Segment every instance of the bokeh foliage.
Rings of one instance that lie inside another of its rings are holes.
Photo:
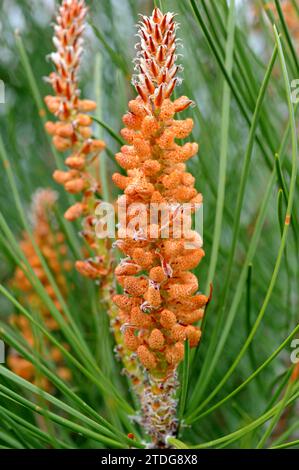
[[[188,165],[204,198],[204,247],[206,255],[197,272],[201,290],[209,293],[209,285],[213,283],[213,295],[207,311],[202,342],[199,347],[181,367],[187,394],[178,446],[193,445],[240,448],[271,447],[293,441],[297,447],[299,421],[296,406],[298,383],[286,388],[293,365],[290,361],[290,333],[295,335],[298,328],[299,245],[298,216],[298,184],[295,180],[298,139],[292,116],[298,126],[297,106],[290,101],[290,82],[299,77],[295,38],[275,9],[265,8],[266,2],[227,2],[223,0],[164,0],[155,2],[164,9],[176,12],[182,46],[179,51],[184,69],[181,75],[184,79],[177,92],[189,96],[197,105],[185,113],[196,121],[192,139],[200,144],[200,152]],[[57,398],[49,396],[27,384],[0,366],[0,415],[3,426],[0,432],[0,445],[4,447],[124,447],[130,444],[125,434],[133,431],[140,445],[140,429],[128,419],[135,406],[126,381],[120,374],[121,366],[114,361],[107,319],[97,296],[96,287],[72,271],[67,305],[74,322],[65,333],[66,339],[73,341],[75,363],[67,357],[74,376],[71,388],[59,382]],[[51,179],[56,164],[42,121],[24,65],[27,60],[41,98],[50,91],[43,79],[52,67],[44,58],[52,49],[50,24],[54,13],[54,2],[33,0],[1,0],[1,40],[0,78],[6,83],[6,104],[0,106],[1,135],[10,164],[11,178],[2,166],[0,191],[1,221],[1,250],[0,269],[1,283],[6,287],[15,267],[16,241],[20,238],[32,193],[39,187],[52,187],[59,192],[59,221],[67,205],[66,196]],[[129,81],[133,70],[135,24],[138,20],[138,13],[149,14],[153,6],[152,1],[108,0],[88,2],[90,9],[81,82],[83,96],[97,99],[101,104],[98,117],[117,134],[122,126],[121,117],[134,91]],[[105,138],[109,149],[105,154],[110,197],[116,194],[109,180],[116,165],[112,158],[120,144],[106,128],[95,125],[94,131]],[[18,305],[13,306],[3,289],[0,303],[4,340],[15,347],[22,341],[6,324],[7,317]],[[70,258],[74,260],[80,250],[76,228],[62,224],[69,241]],[[55,375],[55,370],[40,357],[39,364]],[[283,413],[287,415],[285,427],[277,434]],[[40,405],[43,424],[35,411],[35,405]],[[285,217],[292,211],[290,226],[286,227]],[[272,23],[276,23],[280,36],[276,35]],[[16,193],[21,204],[17,210]],[[81,333],[76,339],[76,327]],[[35,353],[24,347],[34,357]]]

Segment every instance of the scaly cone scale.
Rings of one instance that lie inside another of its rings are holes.
[[[169,238],[162,238],[160,226],[155,238],[151,237],[152,230],[158,229],[148,222],[147,226],[125,234],[123,226],[119,228],[117,245],[125,256],[116,269],[117,280],[124,290],[123,294],[114,296],[114,300],[120,311],[126,346],[136,354],[145,369],[144,391],[141,396],[143,425],[152,438],[154,447],[165,447],[167,435],[176,435],[175,406],[176,368],[184,356],[184,342],[188,339],[191,347],[195,347],[200,340],[201,330],[192,324],[202,319],[208,298],[198,293],[198,282],[196,276],[189,271],[196,267],[204,255],[201,245],[201,237],[191,229],[179,238],[172,237],[175,223],[183,218],[182,205],[189,202],[192,207],[202,202],[202,197],[194,187],[195,178],[186,171],[185,162],[197,153],[199,146],[195,143],[177,144],[175,139],[184,139],[191,133],[193,125],[192,119],[178,120],[174,119],[175,114],[188,108],[192,102],[185,95],[171,102],[170,98],[178,80],[176,75],[180,67],[176,65],[176,24],[172,13],[164,15],[156,7],[151,17],[143,17],[138,32],[140,39],[136,62],[138,74],[132,78],[139,96],[129,103],[129,112],[122,118],[125,126],[121,133],[127,143],[115,157],[119,165],[126,170],[127,175],[113,174],[113,181],[124,192],[118,203],[127,208],[127,224],[135,217],[128,210],[131,204],[138,203],[145,204],[149,213],[149,204],[164,204],[170,209]],[[186,243],[192,244],[192,248],[187,247]]]

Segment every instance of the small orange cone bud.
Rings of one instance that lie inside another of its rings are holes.
[[[65,161],[66,165],[73,169],[80,170],[84,168],[85,164],[85,159],[82,157],[73,156],[69,156]]]
[[[154,281],[160,284],[165,281],[167,280],[167,276],[165,273],[165,272],[161,266],[156,266],[150,270],[149,277]]]
[[[170,330],[176,323],[176,317],[174,313],[168,310],[164,309],[161,313],[160,318],[160,322],[163,328]]]
[[[196,347],[200,340],[201,336],[201,331],[200,329],[190,325],[191,326],[186,327],[187,336],[189,340],[190,347]]]
[[[72,124],[70,123],[64,124],[60,124],[60,123],[56,125],[56,134],[61,137],[67,138],[72,137],[73,133],[74,135],[74,130]]]
[[[158,350],[162,348],[164,344],[164,337],[160,330],[158,329],[153,329],[151,333],[149,338],[148,343],[151,349]]]
[[[71,180],[72,176],[73,175],[69,172],[65,172],[60,170],[55,170],[53,174],[53,177],[55,181],[59,184],[65,184],[66,182]]]
[[[175,100],[173,104],[174,104],[175,113],[176,112],[180,112],[188,108],[193,102],[189,98],[185,96],[181,96],[181,97]]]
[[[77,193],[81,192],[86,186],[86,182],[82,179],[84,178],[80,178],[72,180],[66,182],[64,186],[67,191],[74,194]]]
[[[100,140],[93,140],[91,146],[91,151],[100,151],[104,149],[106,145],[104,141]]]
[[[58,376],[62,379],[66,381],[70,381],[72,377],[72,374],[70,370],[66,367],[59,367],[57,370]]]
[[[51,113],[55,114],[58,111],[60,102],[58,96],[57,98],[52,96],[46,96],[44,100],[45,100],[46,105]]]
[[[79,111],[83,112],[87,112],[94,111],[96,108],[96,104],[94,101],[85,99],[86,100],[79,100],[78,103],[78,107]]]
[[[47,121],[45,124],[45,129],[48,134],[53,135],[56,133],[56,123],[55,123],[51,121]]]
[[[78,114],[76,118],[76,123],[80,126],[90,126],[92,124],[92,120],[90,116],[86,114]]]
[[[82,215],[83,211],[83,204],[81,203],[76,203],[68,209],[65,213],[64,215],[65,219],[69,221],[73,221],[80,217]]]
[[[133,328],[127,328],[124,334],[124,340],[127,347],[132,351],[136,351],[139,345],[139,341],[137,336],[135,336]]]
[[[92,135],[92,131],[90,127],[79,126],[77,130],[80,134],[83,139],[89,139]]]
[[[157,363],[156,364],[156,360],[154,354],[150,352],[146,346],[142,345],[140,346],[139,346],[137,350],[137,354],[141,362],[145,368],[150,370],[155,368]]]
[[[53,143],[57,150],[63,152],[70,148],[71,148],[71,141],[67,139],[61,137],[57,135],[54,135],[53,139]]]

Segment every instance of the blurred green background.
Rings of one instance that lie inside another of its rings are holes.
[[[209,407],[233,391],[269,357],[298,323],[298,196],[297,184],[293,211],[295,224],[290,227],[277,279],[268,299],[269,285],[281,243],[281,232],[279,220],[283,221],[286,205],[285,198],[280,196],[281,181],[275,167],[275,154],[279,151],[289,119],[285,87],[280,64],[277,57],[266,92],[256,132],[261,144],[255,142],[250,162],[230,278],[227,271],[233,242],[233,233],[242,172],[256,100],[275,44],[273,29],[260,1],[236,1],[234,52],[229,100],[227,165],[224,180],[223,216],[214,275],[211,271],[211,260],[219,195],[219,173],[225,118],[222,113],[225,78],[218,59],[225,63],[229,8],[224,0],[195,1],[209,34],[201,27],[188,0],[162,0],[163,10],[174,11],[180,24],[178,32],[182,45],[179,49],[179,61],[183,66],[181,86],[176,89],[176,95],[185,94],[195,101],[195,106],[183,114],[193,117],[195,123],[192,139],[200,144],[199,154],[188,163],[189,169],[196,178],[197,189],[204,195],[204,247],[206,255],[197,270],[201,291],[209,291],[209,281],[213,282],[213,297],[207,311],[202,342],[193,359],[188,392],[192,407],[210,396],[236,358],[245,342],[266,298],[267,302],[265,314],[252,342],[230,377],[211,401]],[[55,2],[50,0],[0,0],[0,77],[5,83],[5,104],[0,104],[0,130],[26,211],[32,194],[39,187],[51,187],[60,193],[60,213],[67,207],[66,195],[51,178],[55,164],[20,56],[15,39],[16,30],[23,40],[41,96],[51,93],[43,78],[53,69],[46,57],[53,49],[51,23],[54,17]],[[98,38],[90,24],[86,30],[81,82],[82,96],[101,100],[100,118],[118,134],[122,126],[121,118],[134,91],[130,84],[133,63],[136,28],[139,13],[150,14],[153,7],[152,1],[106,0],[89,2],[89,20],[98,30]],[[267,410],[274,392],[290,367],[290,344],[237,395],[184,431],[184,440],[194,444],[218,438],[248,424]],[[1,170],[0,205],[3,215],[18,239],[22,232],[7,177]],[[260,236],[253,257],[249,251],[254,235],[258,215],[272,171],[274,179]],[[299,77],[298,69],[277,14],[274,18],[280,32],[290,81]],[[282,176],[288,192],[292,169],[291,141],[289,136],[280,159]],[[106,154],[109,179],[116,166],[111,156],[120,146],[106,130],[96,126],[94,130],[105,138],[109,150]],[[0,260],[0,279],[5,285],[14,271],[14,265],[3,249]],[[263,429],[246,434],[231,447],[254,447],[263,433]],[[77,299],[82,299],[87,283],[74,274]],[[11,306],[3,297],[0,302],[0,317],[5,318],[11,311]],[[292,410],[287,426],[294,426],[293,438],[299,427],[298,415]],[[89,321],[83,318],[87,337],[91,334]],[[80,317],[80,308],[74,301],[74,315]],[[217,346],[219,355],[216,362],[211,364]],[[88,311],[88,300],[84,297],[83,304]]]

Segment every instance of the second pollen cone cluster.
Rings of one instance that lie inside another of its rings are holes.
[[[64,242],[64,234],[53,227],[53,208],[58,195],[50,189],[39,189],[34,194],[31,208],[32,230],[34,241],[48,265],[62,294],[66,296],[67,288],[65,273],[71,269],[73,265],[66,259],[67,248]],[[17,267],[11,284],[22,304],[29,307],[31,312],[35,312],[42,317],[43,326],[59,335],[59,326],[49,310],[21,268]],[[45,354],[55,364],[57,373],[62,379],[71,380],[71,372],[65,365],[60,350],[51,344],[43,337],[38,345],[38,337],[31,322],[21,314],[13,314],[10,318],[10,323],[19,331],[30,347],[38,349],[41,354]],[[28,234],[24,232],[20,246],[29,264],[46,292],[61,313],[62,309],[33,244]],[[8,364],[12,371],[23,378],[42,387],[46,390],[51,390],[51,386],[48,380],[41,376],[33,364],[21,356],[14,350],[10,350],[8,357]]]

